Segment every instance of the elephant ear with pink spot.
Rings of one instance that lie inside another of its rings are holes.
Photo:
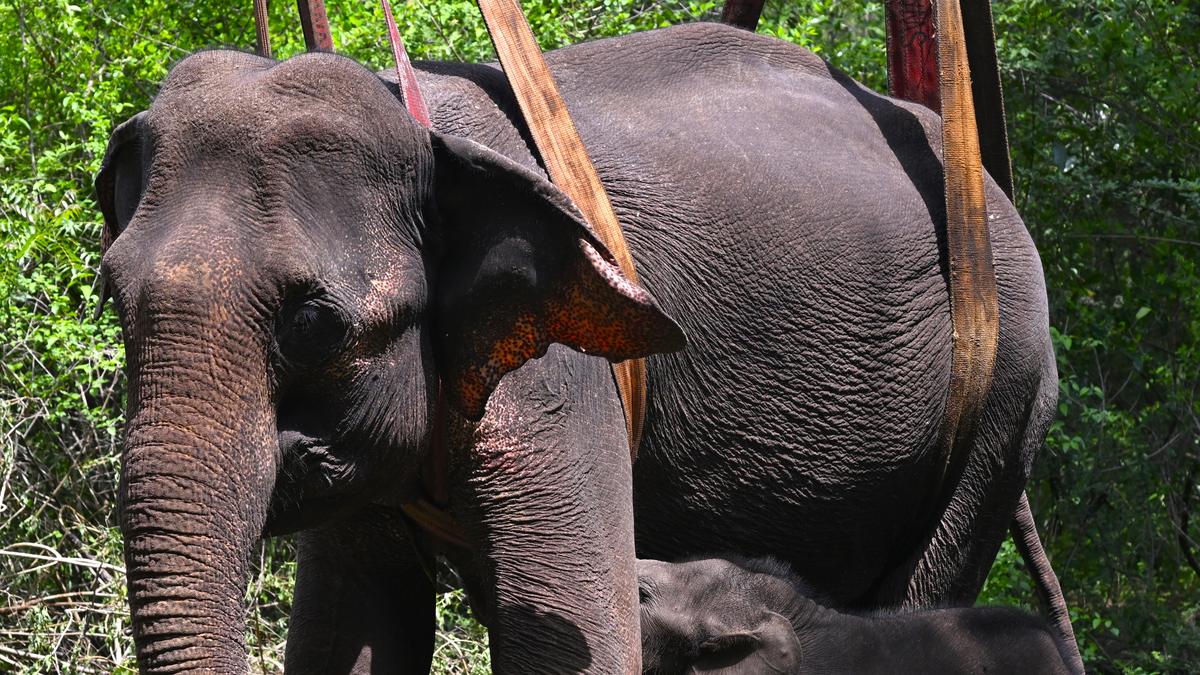
[[[680,349],[686,344],[681,329],[657,305],[645,290],[629,282],[568,199],[546,179],[482,146],[467,140],[434,133],[432,138],[435,161],[435,195],[445,249],[436,283],[439,360],[449,402],[472,420],[481,418],[488,398],[504,375],[546,352],[550,344],[559,343],[615,362]]]

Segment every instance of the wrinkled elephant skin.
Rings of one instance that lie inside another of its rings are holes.
[[[497,672],[628,672],[639,664],[635,550],[655,559],[724,550],[776,555],[847,606],[925,605],[973,599],[989,568],[1054,408],[1056,385],[1040,261],[1020,218],[991,181],[987,186],[1001,318],[995,380],[970,460],[949,486],[934,533],[921,526],[936,476],[936,439],[948,385],[951,341],[945,265],[939,121],[930,111],[870,92],[799,47],[725,27],[697,24],[582,44],[547,56],[624,228],[644,284],[630,286],[564,196],[543,177],[500,71],[492,65],[417,64],[436,131],[421,128],[404,111],[396,86],[343,57],[313,52],[280,63],[228,50],[197,53],[174,67],[151,108],[117,128],[97,184],[109,245],[103,264],[124,329],[131,391],[123,468],[122,511],[134,628],[141,666],[151,672],[244,670],[242,597],[252,543],[261,534],[305,529],[288,670],[421,669],[428,654],[381,647],[378,625],[393,625],[409,645],[429,645],[431,589],[424,576],[427,550],[388,509],[416,494],[437,419],[449,446],[449,504],[475,551],[452,553],[489,628]],[[631,470],[620,405],[606,361],[650,355],[648,416],[636,471]],[[450,413],[436,413],[440,387]]]
[[[1037,673],[1047,675],[1076,675],[1067,663],[1068,648],[1057,641],[1048,623],[1032,614],[1008,607],[975,607],[853,614],[822,605],[811,586],[778,561],[770,558],[748,559],[732,558],[701,558],[678,563],[638,560],[644,672],[649,674],[676,673],[708,673],[724,675],[751,675],[825,673],[888,674],[967,673]]]

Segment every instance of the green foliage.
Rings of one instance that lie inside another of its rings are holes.
[[[1043,255],[1060,376],[1060,410],[1028,491],[1070,603],[1085,657],[1093,669],[1108,672],[1200,672],[1200,568],[1197,564],[1200,449],[1200,300],[1198,214],[1200,210],[1200,117],[1198,113],[1200,17],[1193,5],[1162,0],[1100,0],[1091,3],[1015,0],[995,6],[1020,208]],[[222,45],[248,48],[255,41],[250,2],[125,0],[96,4],[0,1],[0,439],[0,672],[134,672],[125,605],[121,547],[114,512],[123,393],[119,331],[111,311],[93,319],[100,227],[90,187],[112,126],[145,106],[172,63],[197,48]],[[882,2],[770,2],[759,30],[810,47],[876,90],[885,88]],[[681,0],[523,1],[543,48],[715,16],[720,2]],[[395,8],[414,59],[492,59],[490,43],[473,2],[413,0]],[[264,543],[248,597],[252,666],[263,673],[280,671],[294,564],[290,541]],[[440,599],[436,673],[474,673],[488,670],[486,635],[467,615],[461,594]],[[374,2],[329,2],[336,47],[374,68],[391,67],[381,12]],[[984,591],[986,602],[1032,605],[1032,588],[1012,545],[1004,544]],[[275,1],[270,9],[274,52],[284,58],[304,49],[293,4]]]
[[[1085,4],[1021,0],[996,6],[1018,187],[1017,204],[1037,242],[1045,266],[1060,379],[1060,410],[1028,491],[1077,622],[1082,651],[1099,667],[1130,672],[1200,672],[1200,629],[1197,625],[1200,570],[1196,559],[1200,528],[1190,514],[1200,503],[1196,482],[1200,461],[1200,403],[1195,395],[1200,373],[1200,162],[1200,108],[1197,104],[1200,14],[1186,4],[1113,0]]]

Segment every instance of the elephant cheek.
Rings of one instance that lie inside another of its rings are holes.
[[[310,399],[278,418],[278,446],[281,459],[265,532],[273,536],[324,524],[383,495],[392,501],[408,501],[421,495],[422,469],[432,443],[433,427],[437,423],[437,380],[431,356],[419,357],[428,353],[421,334],[414,330],[394,339],[382,356],[356,362],[353,371],[330,379],[329,391],[337,390],[334,406],[325,399]],[[328,418],[321,424],[301,424],[297,419]]]

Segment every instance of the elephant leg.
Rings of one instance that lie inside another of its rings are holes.
[[[890,599],[884,594],[883,604],[895,603],[914,608],[973,603],[982,587],[1001,543],[1005,537],[1031,469],[1033,460],[1042,444],[1055,412],[1057,397],[1057,376],[1052,353],[1047,352],[1040,378],[1017,387],[1012,378],[997,378],[988,398],[988,414],[981,420],[975,444],[933,534],[903,568],[893,572],[890,586],[896,593]],[[1007,365],[998,360],[997,374]]]
[[[455,511],[475,544],[475,561],[486,597],[476,605],[488,627],[493,668],[496,673],[641,673],[638,602],[632,520],[631,468],[623,415],[608,363],[583,356],[556,345],[545,356],[506,376],[493,396],[468,452],[455,452]]]
[[[435,627],[435,589],[420,563],[399,510],[371,504],[341,520],[299,534],[298,571],[286,652],[286,673],[293,674],[388,673],[428,673],[431,665]]]

